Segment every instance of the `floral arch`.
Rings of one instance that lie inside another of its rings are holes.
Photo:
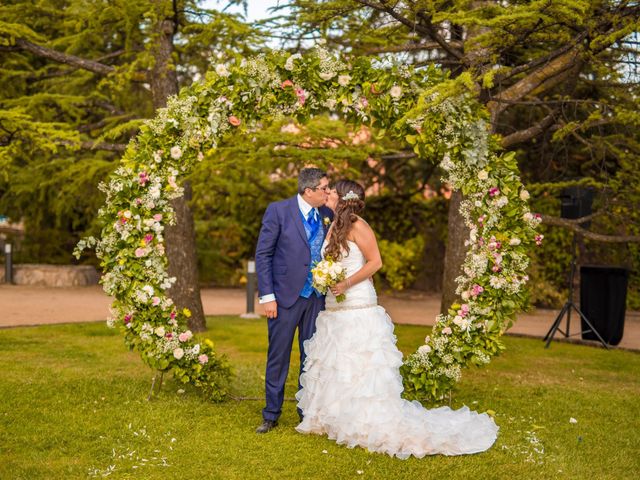
[[[202,82],[185,88],[144,125],[136,139],[130,143],[118,169],[102,187],[106,195],[106,205],[98,212],[104,226],[99,239],[89,238],[78,243],[77,256],[85,247],[95,247],[104,269],[103,287],[114,299],[109,325],[121,327],[128,345],[139,351],[146,364],[160,371],[171,371],[178,380],[199,386],[207,397],[216,400],[224,397],[229,371],[226,361],[215,353],[212,341],[198,342],[187,329],[188,310],[179,311],[165,292],[174,280],[168,276],[163,234],[164,225],[175,220],[170,200],[183,194],[178,180],[227,136],[257,129],[264,120],[289,117],[301,122],[321,111],[335,112],[354,125],[369,124],[381,133],[406,140],[421,159],[440,161],[445,181],[466,195],[460,209],[470,230],[466,258],[457,291],[465,303],[452,305],[447,315],[440,315],[425,344],[407,358],[402,370],[407,394],[425,399],[437,399],[452,388],[466,365],[483,365],[503,349],[499,339],[524,303],[523,285],[527,280],[527,248],[541,239],[534,232],[539,219],[530,213],[527,204],[528,194],[521,184],[513,154],[499,154],[496,140],[489,135],[485,109],[474,100],[472,80],[464,75],[452,81],[441,71],[433,67],[417,70],[401,65],[374,64],[367,58],[343,59],[318,46],[306,55],[274,52],[244,61],[235,66],[217,65]]]

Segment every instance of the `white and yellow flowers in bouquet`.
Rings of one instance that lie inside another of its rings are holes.
[[[326,295],[327,292],[330,288],[346,278],[346,269],[340,263],[329,258],[327,258],[315,264],[314,268],[311,270],[313,278],[313,287],[321,293]],[[346,296],[344,293],[336,296],[336,301],[339,302],[346,300]]]

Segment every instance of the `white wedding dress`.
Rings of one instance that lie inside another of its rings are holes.
[[[456,410],[445,407],[426,409],[417,401],[411,402],[401,398],[403,386],[399,368],[402,363],[402,353],[397,349],[393,323],[383,308],[377,305],[377,296],[371,281],[362,281],[346,291],[346,300],[338,304],[330,291],[326,298],[326,310],[320,312],[316,323],[317,329],[313,337],[304,343],[306,358],[300,381],[302,388],[295,396],[305,418],[295,429],[302,433],[327,434],[329,438],[349,447],[361,446],[371,451],[385,453],[405,460],[411,455],[419,458],[432,454],[457,455],[481,452],[491,447],[496,439],[498,428],[490,416],[473,412],[466,407]],[[356,243],[349,242],[350,252],[341,261],[349,276],[361,268],[366,262]]]

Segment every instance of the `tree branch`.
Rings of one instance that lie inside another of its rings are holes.
[[[493,124],[500,113],[506,109],[509,101],[519,100],[544,84],[546,88],[549,88],[562,80],[563,74],[573,67],[579,60],[579,56],[580,52],[578,48],[574,48],[557,57],[545,65],[536,70],[510,87],[502,91],[488,102],[487,107],[491,114]]]
[[[563,227],[573,231],[585,238],[597,241],[611,243],[640,243],[640,236],[636,235],[608,235],[595,233],[581,227],[580,224],[590,220],[594,216],[598,214],[594,214],[592,215],[572,220],[546,215],[542,215],[542,223],[546,225]]]
[[[355,0],[361,4],[367,6],[375,10],[381,11],[386,13],[396,20],[412,30],[429,37],[437,43],[442,49],[455,58],[459,60],[463,59],[463,54],[454,48],[441,36],[440,36],[435,27],[428,18],[423,15],[420,16],[426,23],[426,25],[412,21],[396,12],[392,6],[386,6],[385,4],[375,3],[369,0]]]
[[[79,144],[74,142],[65,141],[60,143],[64,145],[73,146],[78,146],[83,150],[98,150],[115,152],[119,153],[123,153],[126,149],[126,144],[114,144],[102,142],[98,143],[90,141],[84,141]]]
[[[107,75],[115,71],[114,67],[91,60],[84,59],[76,56],[63,53],[55,50],[40,46],[23,39],[17,39],[15,43],[17,47],[30,52],[38,56],[56,61],[57,62],[69,65],[103,75]]]
[[[433,50],[441,48],[440,44],[436,42],[426,42],[422,43],[409,43],[401,45],[397,45],[378,47],[373,47],[364,51],[364,54],[389,53],[414,51]],[[449,43],[456,48],[462,48],[462,42],[457,41]]]
[[[555,110],[545,117],[539,122],[526,129],[518,131],[504,137],[503,138],[501,143],[502,147],[506,149],[518,143],[526,142],[540,134],[554,123],[557,111]]]

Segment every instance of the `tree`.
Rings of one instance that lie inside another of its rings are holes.
[[[89,230],[98,228],[89,223],[104,198],[95,194],[96,187],[114,167],[126,144],[144,120],[148,118],[184,85],[203,75],[216,55],[246,54],[261,43],[259,36],[236,16],[200,7],[200,0],[115,1],[45,0],[37,3],[9,0],[0,7],[0,53],[3,69],[0,79],[0,172],[0,208],[12,218],[25,220],[27,235],[36,239],[55,231],[66,246],[60,257],[67,262],[75,241]],[[197,331],[205,328],[197,280],[193,224],[186,199],[175,203],[180,221],[166,232],[170,243],[169,254],[172,272],[177,278],[173,293],[175,302],[192,310],[191,327]],[[36,256],[41,260],[53,252],[45,251]]]
[[[630,53],[637,59],[637,44],[628,43],[629,37],[639,28],[640,4],[631,1],[603,0],[511,1],[507,2],[434,0],[415,2],[391,2],[379,0],[322,1],[296,0],[279,6],[291,10],[281,25],[289,29],[288,40],[302,46],[307,39],[326,37],[330,44],[358,55],[391,55],[400,60],[418,65],[435,63],[449,69],[453,77],[468,72],[476,81],[477,97],[489,110],[492,131],[502,135],[501,141],[504,148],[528,147],[539,138],[548,135],[556,143],[569,136],[580,136],[587,149],[610,162],[599,176],[607,178],[626,164],[638,162],[628,157],[638,148],[637,128],[628,139],[623,135],[638,124],[638,83],[621,72],[621,59]],[[462,199],[455,193],[450,206],[448,239],[443,287],[442,310],[446,310],[455,298],[455,280],[464,256],[464,225],[456,206]],[[533,160],[523,171],[528,172],[541,165]],[[527,108],[527,116],[522,115],[522,106]],[[572,163],[585,163],[574,157]],[[570,148],[570,155],[577,153],[575,148]],[[547,222],[556,221],[547,215]]]

